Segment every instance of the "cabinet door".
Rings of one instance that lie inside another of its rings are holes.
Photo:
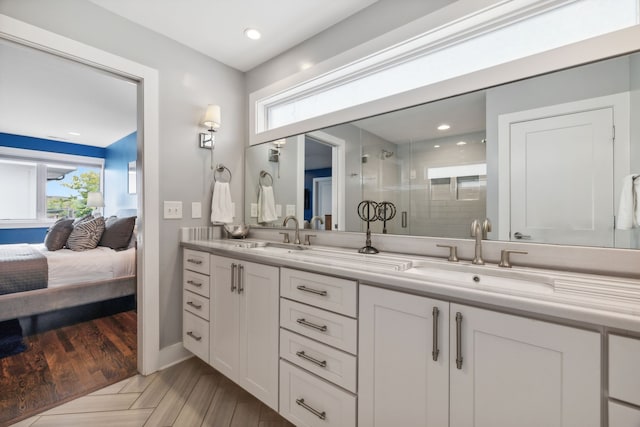
[[[278,357],[279,347],[278,343],[279,329],[279,268],[268,266],[243,261],[240,264],[238,289],[239,293],[240,347],[239,384],[256,397],[275,410],[278,411]]]
[[[359,377],[358,413],[359,425],[384,427],[389,426],[441,427],[448,425],[448,401],[449,361],[448,342],[449,304],[442,301],[366,286],[360,286],[359,367]],[[434,308],[438,309],[437,324],[437,347],[439,351],[436,362],[432,354],[434,347]]]
[[[238,315],[239,299],[237,292],[237,269],[238,261],[224,257],[211,255],[211,272],[210,279],[211,283],[210,314],[210,332],[211,330],[209,361],[211,365],[233,381],[238,382],[239,340],[239,319]]]
[[[541,427],[596,427],[601,425],[601,382],[600,337],[598,333],[451,303],[450,342],[451,371],[450,378],[450,427]],[[462,361],[459,369],[456,362],[458,348]],[[459,313],[462,319],[455,321]]]

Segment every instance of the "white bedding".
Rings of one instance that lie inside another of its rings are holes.
[[[49,275],[48,284],[49,288],[72,284],[107,280],[135,275],[136,259],[136,249],[132,248],[122,251],[118,251],[105,247],[100,246],[94,249],[85,251],[74,251],[67,249],[63,249],[55,251],[48,251],[44,244],[31,245],[39,250],[47,259]]]

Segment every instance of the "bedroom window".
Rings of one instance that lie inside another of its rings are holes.
[[[103,159],[95,158],[87,158],[50,153],[34,154],[28,156],[3,155],[5,150],[0,150],[0,180],[3,184],[0,188],[0,224],[12,227],[42,225],[63,217],[75,218],[90,214],[94,209],[86,206],[88,192],[102,191]],[[52,161],[41,158],[51,155]],[[27,151],[15,149],[18,153]]]

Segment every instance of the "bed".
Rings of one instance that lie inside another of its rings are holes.
[[[30,282],[24,291],[19,287],[4,292],[0,297],[0,321],[34,315],[56,310],[136,294],[136,248],[132,247],[125,250],[116,250],[101,246],[80,252],[67,249],[49,251],[44,244],[28,245],[0,245],[0,253],[14,253],[13,258],[9,257],[0,262],[0,284],[12,274],[16,259],[22,257],[28,258],[20,273],[31,277]],[[13,282],[14,275],[8,280],[3,283]],[[9,246],[18,246],[21,248],[9,248]]]

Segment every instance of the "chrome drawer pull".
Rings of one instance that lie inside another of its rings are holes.
[[[198,287],[202,287],[202,283],[193,281],[194,280],[188,280],[187,283],[194,286]]]
[[[456,314],[456,365],[457,369],[462,369],[463,360],[462,353],[461,331],[463,315],[458,311]]]
[[[191,263],[198,265],[200,265],[204,262],[202,260],[192,259],[187,259],[188,262]]]
[[[235,283],[236,277],[235,272],[237,265],[236,263],[232,263],[231,266],[231,287],[230,289],[233,294],[235,292],[237,288]]]
[[[311,293],[322,296],[327,296],[327,291],[323,290],[318,290],[310,288],[305,287],[307,286],[301,285],[296,287],[298,288],[297,289],[301,291]]]
[[[244,285],[243,281],[244,269],[244,265],[240,264],[238,266],[238,287],[237,291],[239,295],[240,294],[244,292]]]
[[[303,318],[299,319],[297,319],[297,323],[301,324],[301,325],[313,328],[319,330],[323,332],[327,331],[327,326],[325,325],[319,325],[309,322],[308,322]]]
[[[188,330],[187,335],[191,337],[197,341],[199,341],[203,338],[202,337],[195,334],[191,331],[189,331]]]
[[[326,412],[324,411],[321,412],[317,410],[306,404],[303,398],[299,398],[301,399],[296,399],[296,403],[300,406],[312,413],[322,420],[326,420]]]
[[[433,317],[433,342],[432,353],[433,361],[437,361],[439,353],[438,342],[438,324],[439,310],[437,307],[433,307],[432,315]]]
[[[324,368],[328,365],[326,361],[321,361],[310,356],[306,355],[304,351],[300,351],[296,352],[297,356],[313,363],[319,366]]]
[[[191,301],[188,301],[186,304],[198,310],[202,308],[202,306],[201,304],[197,304]]]

